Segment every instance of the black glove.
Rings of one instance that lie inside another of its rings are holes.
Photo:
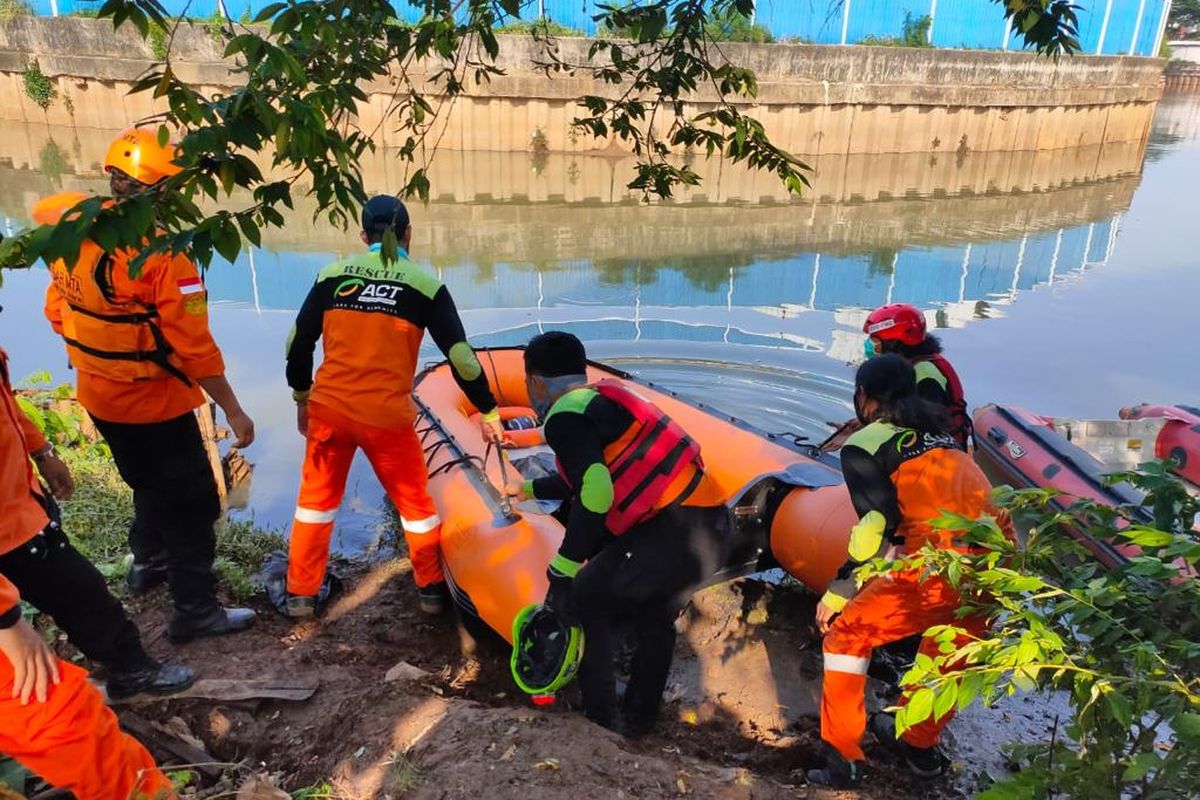
[[[551,568],[547,573],[550,585],[543,605],[555,612],[567,626],[578,624],[572,596],[573,579],[561,574]]]

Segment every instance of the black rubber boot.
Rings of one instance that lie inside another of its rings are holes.
[[[219,606],[210,613],[198,618],[177,613],[168,626],[168,638],[172,643],[181,644],[199,638],[226,635],[241,632],[253,626],[258,616],[255,611],[245,608],[225,608]]]
[[[181,664],[151,662],[140,669],[117,671],[110,669],[106,686],[108,697],[113,700],[119,700],[143,693],[162,694],[170,694],[185,690],[194,684],[197,676],[193,669]]]
[[[825,763],[821,768],[809,770],[807,774],[807,780],[810,784],[837,789],[846,789],[855,787],[860,783],[862,776],[862,763],[847,760],[832,748],[826,748]]]
[[[126,584],[129,591],[135,595],[143,595],[157,587],[167,583],[168,577],[165,555],[162,560],[155,560],[145,563],[133,562],[126,577]]]
[[[317,602],[316,598],[311,596],[292,595],[288,594],[286,602],[286,617],[293,619],[308,619],[314,617],[316,613]]]
[[[945,773],[949,766],[949,760],[937,747],[927,748],[917,748],[898,738],[895,733],[895,718],[887,714],[877,714],[871,719],[870,730],[882,747],[905,764],[913,774],[925,778],[937,777]]]
[[[443,614],[447,610],[449,601],[449,591],[445,582],[437,582],[428,586],[417,589],[420,610],[427,615],[436,616]]]

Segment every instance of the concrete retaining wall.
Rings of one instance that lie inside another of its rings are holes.
[[[801,155],[894,153],[969,150],[1046,150],[1145,139],[1162,86],[1162,61],[1127,57],[1075,57],[1054,61],[1029,54],[922,49],[737,44],[725,47],[730,59],[757,71],[761,89],[750,110],[765,122],[775,142]],[[114,32],[108,22],[77,18],[18,18],[0,30],[0,119],[105,128],[125,126],[158,110],[148,94],[128,95],[128,85],[154,63],[154,56],[131,28]],[[552,151],[578,152],[601,149],[610,144],[571,134],[570,122],[578,113],[576,98],[607,91],[582,75],[547,78],[532,67],[542,45],[523,37],[503,37],[500,65],[507,75],[469,89],[441,119],[435,135],[446,150],[529,151],[535,131],[541,131]],[[180,78],[214,89],[230,88],[237,80],[219,56],[220,47],[202,26],[180,29],[172,52],[173,67]],[[61,97],[45,113],[25,96],[21,74],[32,59],[54,81]],[[386,108],[391,89],[384,83],[365,87],[371,99],[360,111],[359,122],[365,129],[375,128]],[[567,61],[585,61],[588,40],[560,39],[560,54]],[[379,144],[398,145],[387,125],[381,127]],[[692,106],[699,111],[715,98],[701,95]],[[73,112],[60,100],[69,95]]]

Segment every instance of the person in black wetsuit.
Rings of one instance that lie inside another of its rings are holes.
[[[560,474],[508,485],[505,492],[515,499],[562,499],[566,505],[564,542],[547,569],[550,585],[545,603],[569,623],[583,625],[585,645],[579,676],[586,716],[600,725],[634,735],[647,731],[658,717],[674,649],[676,618],[694,590],[721,567],[730,526],[729,513],[703,469],[698,445],[657,407],[640,397],[622,381],[609,380],[588,384],[585,346],[572,334],[554,331],[535,336],[525,351],[526,378],[532,405],[544,427],[546,441],[558,459]],[[614,626],[621,618],[631,618],[636,642],[628,686],[618,710],[614,664]]]

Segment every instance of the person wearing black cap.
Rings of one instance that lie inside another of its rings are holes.
[[[286,376],[297,405],[298,429],[308,440],[289,549],[287,615],[295,618],[312,617],[327,568],[330,538],[353,456],[360,447],[398,510],[409,551],[422,611],[436,615],[444,610],[448,595],[440,560],[440,520],[426,487],[427,475],[422,449],[414,428],[417,411],[411,392],[425,329],[452,364],[455,380],[480,414],[485,439],[498,444],[503,433],[498,409],[481,365],[466,338],[457,309],[445,285],[408,258],[413,229],[406,206],[394,196],[372,196],[362,210],[362,238],[369,252],[335,262],[322,269],[302,306],[288,342]],[[400,247],[396,261],[384,261],[382,239],[391,228]],[[313,359],[316,342],[323,338],[324,361],[313,379]]]

